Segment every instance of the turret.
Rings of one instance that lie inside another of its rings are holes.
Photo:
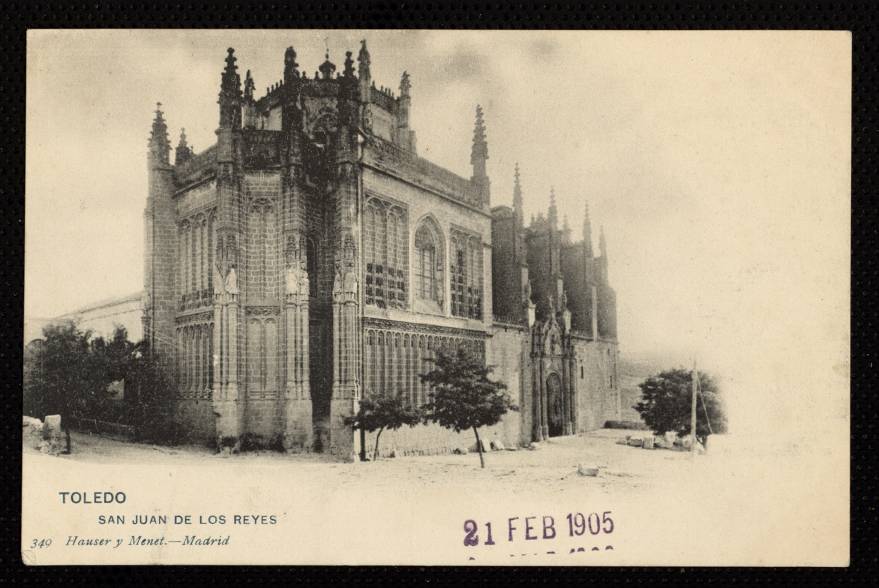
[[[290,87],[300,76],[298,69],[298,64],[296,61],[296,53],[293,47],[291,46],[285,50],[284,67],[284,80],[285,86]]]
[[[329,54],[328,49],[325,54],[325,60],[319,67],[320,74],[322,79],[327,80],[332,79],[334,74],[336,70],[336,65],[329,60]]]
[[[476,111],[476,116],[471,154],[471,161],[473,172],[471,180],[479,191],[483,205],[487,207],[490,203],[490,183],[487,173],[487,168],[488,150],[486,138],[486,130],[482,107],[477,104]]]
[[[221,87],[218,102],[220,109],[220,128],[235,129],[241,129],[241,105],[242,97],[240,76],[237,72],[236,58],[234,54],[234,49],[230,47],[227,51],[226,65],[221,78]]]
[[[557,229],[558,223],[558,213],[556,201],[556,196],[554,191],[554,187],[551,187],[550,196],[550,202],[548,212],[548,219],[550,227],[553,231]]]
[[[170,142],[168,136],[166,123],[161,108],[161,103],[157,103],[149,141],[148,143],[150,168],[157,166],[167,166],[169,163],[170,149]]]
[[[585,254],[586,258],[590,260],[593,258],[591,223],[589,207],[588,201],[586,200],[584,208],[583,231],[583,239]]]
[[[409,73],[404,71],[401,77],[399,88],[400,91],[398,115],[398,127],[402,129],[408,128],[409,124],[409,114],[411,102],[410,94],[411,84]]]
[[[397,100],[397,141],[403,148],[414,152],[416,147],[415,144],[415,133],[409,127],[409,119],[411,100],[410,94],[411,86],[410,78],[408,72],[404,71],[401,77],[400,86],[400,96]]]
[[[523,209],[523,198],[520,179],[520,174],[518,162],[515,163],[514,177],[513,202],[513,209],[517,227],[522,229],[523,223],[524,212]]]
[[[142,322],[144,331],[144,340],[148,343],[150,352],[155,354],[163,364],[167,365],[174,358],[173,339],[175,302],[174,296],[176,232],[164,230],[175,225],[175,214],[173,170],[170,164],[170,146],[165,119],[161,110],[161,103],[157,104],[148,145],[148,194],[144,215],[144,289]],[[184,144],[179,154],[189,151],[183,136]]]
[[[247,69],[245,78],[244,87],[243,100],[244,104],[243,123],[244,128],[256,128],[256,104],[254,95],[255,87],[255,83],[251,75],[251,71]]]
[[[179,141],[175,151],[175,166],[180,165],[191,159],[193,152],[187,143],[187,138],[185,133],[185,129],[181,128],[181,131]]]
[[[370,88],[372,83],[370,69],[370,55],[366,45],[366,39],[361,40],[361,47],[358,56],[358,71],[360,95],[360,101],[367,104],[370,100]]]

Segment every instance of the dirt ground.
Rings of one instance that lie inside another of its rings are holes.
[[[57,541],[70,534],[112,533],[94,522],[99,513],[190,513],[197,518],[214,514],[259,513],[277,516],[279,524],[269,527],[218,527],[233,536],[237,548],[221,552],[224,563],[404,563],[437,564],[471,561],[494,564],[528,556],[523,562],[563,563],[572,558],[551,555],[583,547],[589,555],[582,563],[645,565],[707,565],[711,564],[836,565],[847,557],[847,453],[845,445],[818,434],[807,439],[714,437],[704,455],[661,449],[648,450],[616,444],[617,439],[646,432],[605,429],[574,437],[553,438],[532,450],[488,452],[483,470],[476,454],[385,458],[375,462],[337,463],[321,455],[288,455],[267,451],[222,455],[200,447],[166,447],[129,443],[87,434],[73,435],[74,453],[55,457],[25,449],[24,463],[23,537],[38,534],[41,529],[55,529]],[[563,531],[567,512],[610,512],[616,524],[613,535],[564,539],[535,548],[517,536],[507,541],[507,518],[518,517],[520,535],[525,517],[552,515]],[[133,550],[100,552],[59,550],[34,555],[52,563],[217,563],[215,553],[163,548],[145,555]],[[79,508],[57,503],[59,490],[123,490],[129,498],[123,508],[97,505]],[[464,548],[462,523],[468,519],[494,523],[499,541],[492,547]],[[600,468],[596,477],[580,476],[577,465]],[[184,532],[174,524],[160,530],[173,538]],[[187,532],[210,532],[211,528],[197,524]],[[778,540],[781,528],[787,541]]]
[[[465,455],[407,456],[364,463],[337,463],[320,454],[288,455],[272,451],[253,451],[230,455],[218,454],[207,448],[196,446],[168,447],[127,442],[87,433],[73,433],[73,454],[58,456],[63,460],[101,464],[155,464],[170,467],[217,467],[246,470],[250,468],[281,467],[301,470],[311,481],[322,478],[328,483],[362,483],[372,488],[390,485],[397,487],[406,479],[421,486],[465,486],[473,482],[483,487],[492,480],[500,481],[506,489],[529,491],[539,486],[543,492],[580,491],[587,478],[592,491],[621,492],[678,484],[691,473],[697,462],[699,469],[709,468],[727,452],[728,441],[714,443],[719,448],[695,457],[687,452],[662,449],[647,450],[616,444],[628,435],[643,436],[648,432],[616,429],[602,429],[584,435],[554,438],[538,444],[534,450],[525,449],[492,451],[485,454],[486,469],[480,469],[478,454],[472,453]],[[578,465],[599,468],[599,476],[590,478],[578,474]]]

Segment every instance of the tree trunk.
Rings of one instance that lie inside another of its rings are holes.
[[[71,435],[69,425],[63,427],[65,432],[66,442],[66,453],[69,454],[71,453]]]
[[[360,460],[364,462],[367,461],[367,449],[365,445],[366,443],[366,434],[365,430],[362,426],[359,428],[360,444],[360,452],[359,456]]]
[[[473,426],[473,430],[475,434],[476,440],[477,449],[479,456],[480,460],[481,468],[485,468],[485,465],[481,443],[477,428]]]
[[[380,436],[383,431],[384,427],[383,427],[378,430],[375,445],[374,453],[373,457],[373,461],[377,461],[378,457],[379,446],[379,442]]]

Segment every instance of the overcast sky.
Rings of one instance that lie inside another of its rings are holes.
[[[282,77],[284,48],[294,45],[301,68],[313,75],[328,45],[331,59],[341,67],[346,49],[357,53],[360,38],[368,38],[375,84],[398,88],[401,71],[408,70],[412,81],[411,125],[417,132],[419,154],[467,178],[475,104],[484,106],[488,135],[493,205],[511,203],[513,164],[520,163],[527,217],[547,207],[550,187],[554,185],[560,211],[579,237],[585,200],[589,201],[596,243],[600,224],[607,234],[610,279],[617,292],[622,353],[661,353],[687,361],[695,355],[726,370],[747,358],[763,358],[769,371],[787,353],[804,362],[809,351],[834,366],[848,360],[850,101],[850,36],[846,33],[770,32],[653,32],[229,31],[89,31],[31,32],[28,45],[26,241],[26,316],[50,317],[98,299],[132,292],[142,287],[143,213],[146,194],[146,145],[156,101],[162,102],[174,145],[182,126],[198,152],[213,144],[218,121],[217,96],[226,47],[235,47],[241,73],[251,69],[259,94]]]

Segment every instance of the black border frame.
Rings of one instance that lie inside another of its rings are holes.
[[[833,2],[781,2],[769,4],[742,2],[589,4],[580,2],[505,3],[493,2],[312,2],[290,3],[267,1],[223,3],[158,1],[82,3],[54,2],[5,4],[0,15],[3,51],[0,61],[0,115],[5,139],[0,145],[0,211],[0,235],[7,250],[0,271],[6,303],[0,306],[0,324],[7,336],[0,339],[0,368],[8,385],[2,401],[2,432],[4,499],[0,505],[2,583],[26,584],[87,582],[92,584],[193,582],[215,578],[240,583],[415,583],[443,580],[469,580],[480,583],[538,584],[588,581],[619,585],[765,584],[777,582],[816,585],[871,582],[877,572],[874,531],[877,511],[876,471],[874,459],[877,375],[873,366],[879,317],[871,291],[879,271],[874,253],[878,231],[876,220],[877,90],[876,27],[879,11],[875,6]],[[310,567],[295,569],[274,566],[237,568],[181,566],[25,567],[20,560],[21,456],[18,422],[21,412],[24,234],[25,37],[27,28],[331,28],[636,29],[799,29],[852,31],[853,61],[852,143],[851,322],[852,329],[851,508],[851,566],[847,568],[705,568],[637,567],[630,568]]]

